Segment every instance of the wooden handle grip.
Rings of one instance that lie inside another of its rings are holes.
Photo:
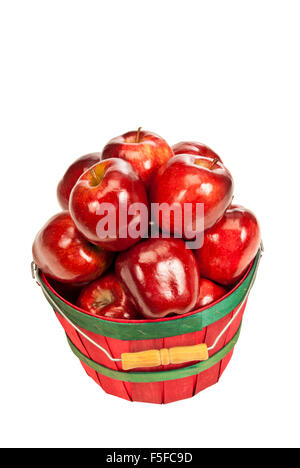
[[[156,367],[161,365],[178,364],[196,361],[204,361],[209,358],[207,346],[204,342],[203,344],[191,346],[174,347],[169,349],[151,350],[133,353],[123,353],[121,357],[122,361],[123,370],[128,370],[138,368]]]

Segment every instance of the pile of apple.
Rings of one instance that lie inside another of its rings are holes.
[[[196,142],[183,142],[171,147],[157,134],[139,129],[110,140],[101,153],[94,153],[81,157],[71,165],[58,185],[58,198],[63,211],[51,218],[36,236],[33,246],[33,257],[36,264],[46,276],[56,291],[84,311],[102,317],[127,320],[154,319],[183,314],[199,309],[221,298],[241,279],[257,252],[260,244],[260,232],[258,223],[253,213],[241,206],[232,205],[233,193],[233,178],[219,156],[207,146]],[[192,207],[192,218],[182,218],[180,227],[173,217],[168,225],[164,225],[164,218],[159,215],[154,221],[158,228],[158,235],[149,239],[144,235],[134,238],[126,235],[129,224],[138,220],[138,213],[128,211],[127,218],[122,221],[118,214],[121,199],[126,199],[128,206],[141,202],[149,207],[152,203],[181,204],[189,203]],[[201,248],[193,250],[187,247],[186,238],[178,238],[179,227],[189,228],[188,223],[195,226],[196,206],[200,203],[204,204],[204,242]],[[116,207],[116,235],[99,237],[97,227],[104,216],[103,208],[108,202]]]

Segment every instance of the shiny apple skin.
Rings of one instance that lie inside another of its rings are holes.
[[[196,203],[204,203],[204,229],[208,229],[220,219],[232,200],[234,186],[232,177],[230,173],[220,161],[215,162],[212,158],[184,154],[175,156],[159,169],[150,193],[150,199],[151,203],[167,203],[170,205],[177,203],[181,205],[182,213],[184,213],[184,203],[191,203],[193,208],[193,213],[192,220],[188,220],[182,217],[182,225],[174,222],[173,216],[171,218],[170,229],[172,233],[180,234],[180,227],[184,234],[184,227],[188,233],[196,229]],[[163,221],[161,214],[159,218],[155,220],[163,230],[167,230],[167,227]]]
[[[110,158],[120,158],[129,162],[132,166],[148,190],[152,182],[153,177],[158,168],[169,160],[174,155],[172,150],[165,140],[158,135],[152,132],[141,130],[139,136],[139,141],[135,142],[137,135],[137,131],[131,131],[110,140],[103,150],[102,155],[103,160]]]
[[[141,318],[126,294],[122,285],[114,273],[107,273],[107,274],[83,288],[78,298],[77,305],[82,309],[96,316],[116,319],[135,320]]]
[[[187,249],[184,241],[177,239],[160,239],[148,239],[139,243],[126,252],[119,254],[116,260],[115,269],[117,276],[125,287],[138,311],[147,319],[156,319],[165,317],[171,314],[184,314],[194,309],[197,302],[199,290],[199,274],[195,258],[191,250]]]
[[[198,299],[195,309],[204,307],[216,301],[222,297],[227,293],[227,289],[205,278],[200,277],[200,287]]]
[[[190,141],[182,141],[172,146],[172,149],[174,153],[174,155],[183,154],[192,154],[192,155],[208,157],[214,159],[218,159],[221,163],[222,161],[219,155],[212,150],[211,148],[204,144],[198,142]]]
[[[204,243],[203,247],[195,252],[201,276],[226,286],[236,283],[243,275],[249,265],[256,255],[261,241],[261,236],[258,221],[252,212],[241,206],[233,205],[226,212],[220,221],[204,233]]]
[[[60,204],[63,210],[68,210],[69,204],[69,200],[71,192],[76,183],[81,175],[98,162],[100,161],[101,157],[101,153],[97,152],[88,154],[77,159],[67,170],[62,179],[59,183],[57,189],[57,197]]]
[[[134,239],[127,235],[127,238],[121,238],[119,234],[120,230],[128,234],[128,225],[139,217],[136,215],[128,215],[128,223],[119,226],[119,201],[126,197],[128,206],[134,203],[141,203],[148,207],[148,201],[146,189],[129,163],[121,159],[115,158],[99,162],[92,169],[102,174],[102,179],[97,185],[93,185],[93,180],[90,169],[80,177],[71,194],[69,207],[72,218],[77,228],[85,238],[94,244],[111,251],[122,251],[127,249],[139,241],[140,238]],[[114,206],[117,214],[116,225],[117,236],[100,239],[97,233],[97,225],[100,220],[106,217],[106,213],[102,215],[97,213],[102,203],[109,203]]]
[[[71,218],[69,213],[66,211],[52,217],[38,233],[33,244],[33,258],[38,267],[49,277],[62,283],[79,284],[84,284],[94,280],[104,273],[112,263],[113,257],[112,253],[98,248],[87,241],[77,230]]]

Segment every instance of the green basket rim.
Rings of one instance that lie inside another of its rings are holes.
[[[220,300],[213,305],[201,310],[167,320],[157,321],[137,322],[125,322],[108,320],[81,312],[62,300],[50,290],[41,277],[42,289],[45,288],[57,306],[61,308],[63,312],[74,324],[83,329],[106,337],[129,341],[165,338],[200,331],[204,328],[221,319],[233,311],[243,300],[248,293],[254,282],[256,276],[261,254],[260,248],[252,264],[244,278],[239,285],[229,294],[225,298]],[[59,310],[55,310],[59,315]],[[48,302],[50,302],[45,295]]]
[[[212,367],[221,361],[233,349],[237,342],[240,335],[241,325],[233,338],[219,351],[207,360],[198,363],[191,366],[170,370],[152,372],[128,372],[113,370],[97,363],[86,356],[74,345],[68,336],[67,337],[68,342],[72,351],[79,359],[79,360],[93,369],[97,372],[103,375],[120,381],[134,383],[141,383],[160,382],[181,379],[187,377],[196,375]]]

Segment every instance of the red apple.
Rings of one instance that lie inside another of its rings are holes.
[[[172,150],[165,140],[156,134],[152,132],[141,130],[136,131],[132,131],[112,139],[103,149],[102,159],[115,158],[121,158],[129,162],[133,167],[146,187],[149,188],[156,170],[173,156]]]
[[[197,142],[188,141],[184,141],[178,143],[171,147],[175,155],[182,154],[192,154],[192,155],[208,157],[214,159],[218,159],[221,163],[222,161],[219,155],[217,154],[210,148],[204,144]]]
[[[82,289],[77,302],[78,306],[94,315],[116,319],[124,319],[131,320],[138,319],[139,317],[132,303],[126,295],[122,285],[115,275],[112,273],[108,273]]]
[[[115,266],[116,274],[122,282],[135,305],[137,309],[144,317],[152,319],[165,317],[171,314],[184,314],[192,310],[197,302],[199,290],[199,274],[195,258],[193,254],[181,239],[146,239],[125,252],[118,255]]]
[[[227,290],[223,287],[205,278],[201,278],[200,281],[200,287],[198,299],[195,309],[204,307],[205,306],[216,301],[227,293]]]
[[[208,229],[220,219],[231,202],[233,193],[233,180],[230,173],[221,162],[211,158],[184,154],[175,156],[158,170],[150,195],[150,202],[159,204],[166,203],[170,206],[176,204],[181,208],[182,216],[182,221],[171,216],[170,231],[179,235],[184,233],[189,235],[196,230],[196,222],[199,217],[196,210],[197,204],[203,203],[204,207],[204,229]],[[168,231],[169,228],[161,212],[154,214],[155,219],[164,231]],[[192,216],[184,216],[184,208],[187,203],[191,204],[192,208]]]
[[[81,157],[76,160],[67,170],[62,179],[58,185],[57,190],[57,196],[60,204],[63,210],[67,210],[69,205],[69,200],[71,192],[76,183],[81,175],[87,170],[101,160],[101,153],[92,153]]]
[[[204,233],[204,244],[202,248],[196,251],[196,255],[201,276],[203,276],[223,285],[232,285],[240,279],[255,256],[258,250],[261,240],[260,230],[258,222],[256,218],[252,212],[240,206],[231,206],[226,212],[219,222]]]
[[[33,258],[37,266],[48,276],[62,283],[83,284],[91,281],[97,278],[111,265],[113,257],[112,253],[99,248],[88,242],[77,230],[71,218],[69,213],[65,211],[56,215],[49,220],[36,236],[33,246]]]
[[[130,207],[137,202],[148,210],[148,202],[146,190],[130,164],[122,159],[113,158],[98,163],[80,177],[71,194],[69,206],[72,218],[78,230],[91,242],[107,250],[116,251],[126,250],[137,242],[148,229],[148,214],[137,212],[130,214]],[[135,225],[143,231],[134,238],[130,233],[130,228]],[[125,216],[119,216],[123,212]],[[105,208],[109,206],[109,211]],[[111,231],[106,233],[103,231]]]

